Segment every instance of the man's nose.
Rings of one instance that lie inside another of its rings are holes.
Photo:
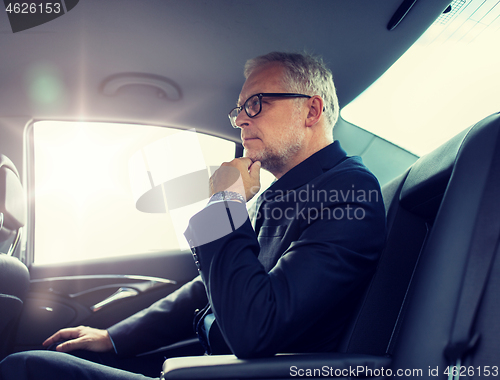
[[[249,123],[250,119],[246,113],[245,110],[241,110],[235,120],[235,123],[237,127],[242,128],[247,127]]]

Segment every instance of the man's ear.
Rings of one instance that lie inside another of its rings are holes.
[[[323,99],[319,96],[318,95],[315,95],[310,98],[307,103],[309,106],[309,111],[306,120],[306,125],[307,127],[311,127],[315,125],[320,119],[323,113],[324,103]]]

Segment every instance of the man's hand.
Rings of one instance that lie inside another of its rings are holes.
[[[55,350],[62,352],[68,352],[79,349],[83,349],[98,352],[104,352],[112,350],[113,346],[107,330],[104,330],[83,326],[61,329],[46,340],[43,344],[44,348],[61,341],[65,341],[57,346]]]
[[[218,170],[214,173],[210,179],[210,189],[211,195],[221,191],[232,191],[240,193],[248,202],[260,189],[260,173],[261,163],[258,161],[252,162],[251,158],[245,157],[241,158],[236,158],[229,162],[224,162]]]

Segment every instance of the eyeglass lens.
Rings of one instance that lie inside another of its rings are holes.
[[[261,97],[257,95],[250,97],[245,103],[244,106],[246,112],[249,117],[252,117],[258,114],[261,110]]]
[[[247,100],[242,107],[245,111],[249,117],[253,117],[257,115],[261,110],[261,98],[258,94],[248,99]],[[236,124],[236,119],[241,111],[239,107],[237,107],[231,111],[229,115],[233,127],[237,127]]]

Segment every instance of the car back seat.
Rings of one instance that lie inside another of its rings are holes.
[[[408,307],[394,351],[394,368],[419,368],[424,370],[424,377],[435,377],[428,371],[437,369],[440,376],[445,376],[446,366],[455,364],[448,361],[444,353],[450,341],[451,332],[458,314],[457,305],[463,291],[467,291],[463,279],[472,263],[468,262],[470,253],[469,248],[474,237],[486,233],[476,228],[480,211],[480,204],[486,187],[491,180],[500,178],[500,172],[496,167],[490,175],[490,168],[494,160],[498,160],[500,155],[500,114],[497,113],[476,124],[468,133],[462,145],[446,192],[425,250],[421,256],[408,297]],[[500,344],[500,297],[498,291],[500,284],[500,258],[498,254],[490,268],[490,274],[475,323],[469,334],[480,333],[480,339],[475,347],[462,361],[467,376],[472,377],[485,376],[484,370],[488,366],[496,366],[498,376]],[[500,191],[497,198],[493,200],[491,207],[498,205],[500,198]],[[498,221],[499,214],[491,217]],[[495,238],[498,243],[498,234]]]
[[[256,360],[239,360],[233,356],[198,358],[169,358],[164,365],[164,378],[274,378],[290,378],[290,363],[307,368],[320,368],[324,365],[339,368],[360,365],[374,369],[387,368],[389,355],[393,355],[392,369],[422,369],[421,377],[434,377],[429,370],[437,368],[442,376],[448,364],[444,355],[453,323],[471,238],[475,230],[474,225],[492,157],[500,154],[500,149],[495,150],[495,143],[500,130],[500,115],[496,113],[458,135],[432,153],[419,159],[408,172],[383,188],[388,214],[388,241],[373,280],[340,348],[345,354],[297,355],[286,355]],[[478,327],[484,326],[491,332],[500,314],[499,300],[494,286],[500,284],[500,262],[496,261],[477,321]],[[500,331],[483,337],[475,354],[466,358],[471,363],[493,366],[499,351]]]
[[[404,303],[414,270],[427,238],[431,230],[453,169],[458,150],[469,130],[465,130],[432,152],[422,157],[406,172],[384,186],[382,190],[387,214],[387,239],[386,246],[380,257],[377,269],[358,311],[344,337],[344,341],[339,348],[340,352],[361,353],[377,355],[391,354],[392,344],[396,339],[399,324],[404,307]]]

